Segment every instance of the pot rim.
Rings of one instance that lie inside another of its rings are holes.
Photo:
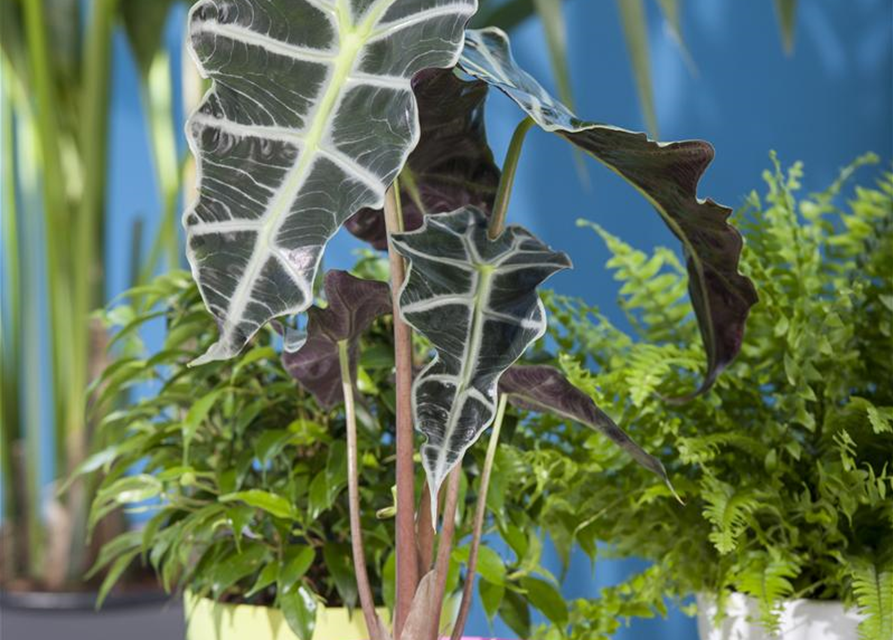
[[[96,602],[98,594],[97,590],[75,591],[0,590],[0,607],[7,609],[54,612],[52,611],[69,612],[75,611],[90,612],[96,611]],[[103,604],[102,610],[111,610],[154,606],[176,600],[173,596],[159,589],[149,588],[110,593]]]

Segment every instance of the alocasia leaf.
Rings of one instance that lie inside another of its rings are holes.
[[[595,403],[590,396],[571,384],[559,369],[546,365],[514,365],[506,371],[500,379],[499,391],[509,395],[509,402],[522,409],[549,414],[578,422],[603,434],[645,468],[653,472],[670,485],[664,466],[657,458],[647,453],[606,414]]]
[[[431,342],[437,357],[417,377],[413,386],[413,408],[416,428],[428,438],[421,451],[434,501],[442,481],[494,418],[498,379],[546,329],[545,311],[535,288],[555,272],[571,267],[566,254],[555,252],[518,225],[509,227],[494,241],[487,236],[487,218],[481,210],[469,206],[447,214],[426,216],[419,232],[393,235],[394,248],[409,261],[409,270],[400,297],[400,312],[405,321]]]
[[[358,338],[378,316],[391,311],[390,289],[386,283],[357,278],[343,271],[333,270],[326,273],[325,292],[328,304],[326,308],[312,307],[308,310],[307,339],[296,352],[284,351],[282,358],[287,371],[314,395],[320,406],[328,409],[343,401],[338,345],[339,341],[348,341],[352,377],[355,377],[358,355]]]
[[[192,51],[202,74],[215,82],[188,124],[189,139],[200,169],[198,202],[184,214],[190,264],[206,304],[220,325],[220,338],[196,363],[234,356],[260,327],[276,316],[301,312],[312,304],[312,283],[326,243],[345,220],[363,207],[381,207],[385,190],[399,172],[419,136],[417,108],[409,80],[422,69],[453,66],[462,47],[464,26],[476,7],[476,0],[202,0],[191,9],[189,33]]]
[[[707,353],[708,364],[705,379],[696,394],[706,391],[740,350],[747,314],[758,298],[752,282],[737,271],[743,243],[740,234],[726,222],[731,210],[712,201],[697,198],[697,184],[714,156],[713,147],[702,141],[663,143],[652,141],[645,134],[580,120],[570,110],[547,93],[538,82],[517,65],[512,56],[507,35],[499,29],[468,30],[460,65],[467,73],[502,90],[545,130],[555,133],[594,157],[631,183],[658,211],[669,228],[683,244],[689,276],[689,290]]]
[[[501,173],[487,142],[484,118],[484,107],[489,85],[478,80],[465,81],[458,78],[452,70],[429,70],[421,73],[413,80],[413,88],[419,108],[421,134],[419,143],[410,155],[400,177],[401,201],[405,231],[415,230],[421,225],[423,214],[449,212],[466,205],[473,205],[488,212],[492,206]],[[346,222],[345,226],[350,232],[381,250],[388,248],[384,218],[381,211],[368,208],[360,211]]]

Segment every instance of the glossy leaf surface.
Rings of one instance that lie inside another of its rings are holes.
[[[327,273],[325,281],[325,291],[328,304],[326,308],[313,307],[308,310],[307,339],[297,351],[291,352],[286,349],[282,356],[285,369],[303,386],[314,395],[317,401],[323,408],[330,409],[343,400],[338,345],[339,341],[348,341],[352,375],[355,379],[359,352],[358,338],[379,315],[389,312],[391,308],[390,288],[385,283],[357,278],[343,271],[334,270]]]
[[[488,239],[486,214],[471,206],[450,213],[426,217],[420,231],[393,236],[394,248],[409,261],[409,271],[400,296],[401,314],[406,322],[431,342],[437,357],[417,376],[413,388],[413,406],[416,428],[428,438],[421,453],[434,499],[444,478],[495,417],[497,384],[500,376],[546,331],[545,311],[535,288],[555,272],[571,267],[566,254],[554,252],[526,230],[512,225],[496,240]]]
[[[412,231],[421,226],[423,215],[430,213],[445,213],[467,205],[473,205],[486,211],[492,207],[500,175],[487,141],[484,119],[484,107],[489,85],[480,81],[465,81],[458,78],[452,70],[430,70],[420,73],[413,81],[413,88],[419,108],[421,138],[401,173],[399,183],[405,231]],[[358,212],[345,225],[350,232],[381,250],[388,248],[384,218],[380,210],[367,208]]]
[[[203,0],[191,9],[189,33],[191,49],[202,73],[215,83],[188,124],[190,143],[199,163],[199,199],[184,215],[190,264],[206,305],[220,324],[220,339],[195,364],[234,356],[260,327],[276,316],[301,312],[312,304],[312,283],[326,244],[343,222],[362,207],[380,207],[386,188],[398,174],[419,136],[417,108],[409,80],[422,69],[453,66],[462,46],[464,25],[477,7],[474,0]]]
[[[580,120],[564,105],[547,93],[543,87],[513,60],[507,35],[498,29],[468,30],[460,65],[468,73],[502,90],[545,130],[555,133],[591,155],[627,180],[656,208],[672,232],[683,244],[689,276],[689,290],[707,353],[708,364],[705,379],[696,393],[705,392],[740,350],[746,318],[757,297],[753,284],[737,270],[743,243],[740,234],[726,222],[731,210],[712,201],[697,198],[697,184],[715,155],[712,146],[703,140],[663,143],[650,140],[645,134]]]

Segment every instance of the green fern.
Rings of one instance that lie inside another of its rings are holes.
[[[751,556],[736,574],[734,585],[737,590],[753,597],[759,602],[760,622],[769,635],[776,635],[779,630],[779,615],[783,600],[790,597],[794,590],[792,582],[800,573],[800,567],[794,559],[784,556],[779,550],[770,549],[768,554],[758,553]]]
[[[859,628],[861,640],[890,640],[893,636],[893,564],[889,563],[881,570],[873,563],[863,562],[859,564],[852,574],[853,590],[860,613],[865,617]]]
[[[702,482],[702,496],[706,504],[702,514],[713,526],[709,538],[720,554],[729,554],[736,549],[738,539],[748,526],[750,515],[759,508],[760,504],[757,495],[751,491],[736,491],[734,487],[708,475]]]

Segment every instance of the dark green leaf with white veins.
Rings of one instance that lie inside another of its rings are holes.
[[[455,65],[463,42],[463,27],[476,8],[476,0],[201,0],[190,13],[190,42],[201,73],[215,82],[186,128],[200,169],[198,201],[184,215],[190,263],[205,303],[218,321],[221,337],[196,363],[231,357],[267,322],[277,316],[302,312],[312,303],[312,283],[326,244],[345,220],[362,207],[381,207],[386,187],[393,181],[418,139],[418,113],[409,80],[422,69]]]
[[[705,392],[740,350],[747,316],[757,297],[753,283],[737,271],[743,243],[740,234],[726,222],[731,210],[712,201],[697,198],[697,184],[715,155],[712,146],[702,141],[663,143],[650,140],[645,134],[580,120],[569,109],[546,92],[543,87],[513,60],[507,35],[499,29],[468,30],[460,65],[467,73],[498,88],[509,96],[544,130],[555,133],[591,155],[627,180],[656,208],[669,228],[683,244],[689,276],[689,290],[707,353],[708,365],[705,379],[696,393]]]
[[[401,314],[406,322],[431,342],[437,357],[416,379],[413,389],[413,406],[416,428],[428,438],[421,451],[433,498],[448,472],[460,461],[465,451],[493,421],[498,379],[546,329],[546,316],[535,288],[555,272],[571,267],[568,256],[553,251],[522,227],[510,226],[495,241],[487,237],[487,217],[476,207],[465,207],[451,213],[427,216],[420,231],[393,236],[394,246],[409,262],[409,271],[400,296]]]

